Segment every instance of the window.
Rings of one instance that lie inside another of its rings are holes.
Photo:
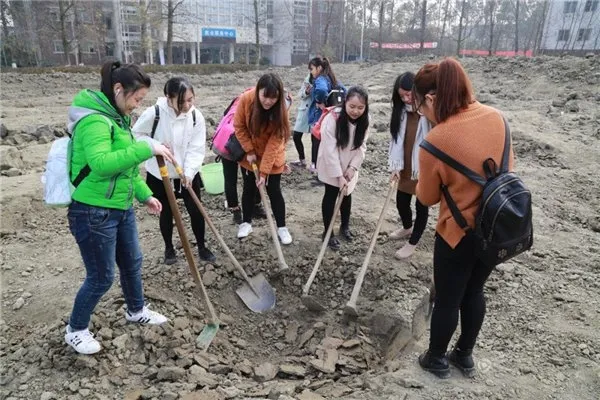
[[[267,24],[268,37],[272,39],[274,35],[273,25],[271,24]]]
[[[577,1],[565,1],[564,4],[564,14],[568,14],[575,13],[577,8]]]
[[[589,29],[579,29],[577,37],[577,41],[588,41],[590,38],[592,29],[591,28]]]
[[[114,43],[107,43],[105,47],[106,56],[111,57],[115,56],[114,55],[114,50],[115,48]]]
[[[60,19],[60,13],[58,8],[53,7],[49,9],[49,12],[50,20],[55,21],[59,21]]]
[[[82,53],[88,54],[92,54],[96,53],[96,48],[94,44],[92,42],[84,41],[81,46],[81,49]]]
[[[587,0],[585,4],[584,11],[585,12],[595,12],[598,8],[599,3],[600,1],[596,0]]]
[[[568,41],[570,36],[570,30],[559,30],[558,33],[558,41]]]
[[[84,23],[89,24],[93,23],[92,14],[85,11],[81,11],[79,14],[79,20]]]
[[[53,41],[54,53],[57,54],[62,54],[64,53],[64,49],[63,44],[61,40],[55,40]]]
[[[112,20],[111,16],[107,15],[105,17],[105,25],[107,30],[111,30],[112,28]]]

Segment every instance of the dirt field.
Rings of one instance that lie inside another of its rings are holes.
[[[437,208],[432,210],[427,230],[411,261],[399,263],[392,255],[403,244],[389,240],[387,234],[398,226],[398,213],[391,203],[358,301],[359,320],[346,322],[340,313],[350,296],[356,272],[361,266],[388,188],[387,153],[390,92],[396,75],[406,70],[415,70],[427,60],[408,59],[395,64],[334,65],[343,84],[362,84],[369,89],[372,126],[368,152],[353,202],[351,225],[358,238],[353,245],[344,242],[339,253],[328,252],[311,291],[327,305],[328,311],[319,315],[307,311],[300,302],[301,291],[320,248],[322,187],[312,187],[309,173],[296,171],[282,180],[288,223],[295,242],[283,250],[292,273],[280,279],[274,275],[277,263],[265,220],[256,221],[252,237],[241,243],[235,236],[237,228],[223,206],[224,196],[201,196],[230,248],[250,275],[263,271],[277,291],[277,308],[265,314],[252,314],[234,294],[241,282],[211,233],[207,233],[208,243],[218,256],[218,262],[200,268],[223,326],[206,354],[196,349],[194,340],[203,327],[205,312],[179,248],[179,263],[169,267],[162,264],[163,246],[157,219],[138,208],[138,227],[143,250],[145,295],[154,308],[171,319],[165,327],[142,327],[125,324],[119,279],[97,308],[91,326],[105,349],[95,356],[79,356],[63,343],[64,327],[84,272],[77,246],[68,229],[65,210],[44,207],[40,179],[50,142],[65,124],[67,107],[77,90],[99,86],[99,75],[51,73],[43,75],[1,74],[0,108],[3,126],[0,150],[2,311],[0,350],[0,399],[241,399],[246,398],[297,399],[598,399],[600,388],[600,59],[539,58],[531,59],[473,59],[464,61],[480,100],[502,110],[511,122],[517,169],[534,194],[535,247],[526,254],[497,268],[486,286],[488,312],[475,353],[479,373],[471,381],[453,369],[451,379],[442,381],[420,370],[415,358],[427,346],[428,334],[410,343],[397,357],[387,360],[383,356],[391,330],[407,321],[426,288],[431,270],[433,237]],[[208,136],[232,97],[257,81],[259,71],[190,77],[197,94],[197,105],[208,121]],[[307,71],[301,68],[276,69],[294,95]],[[154,74],[152,89],[143,107],[153,104],[169,74]],[[290,142],[287,158],[291,161],[298,157]],[[327,357],[334,357],[332,369],[327,367]]]

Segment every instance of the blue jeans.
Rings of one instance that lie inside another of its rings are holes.
[[[134,209],[130,208],[126,210],[121,210],[92,206],[73,201],[68,210],[69,227],[80,249],[86,270],[86,278],[76,296],[69,324],[73,331],[83,330],[88,328],[92,312],[101,298],[111,288],[114,277],[114,269],[115,261],[119,268],[121,285],[128,310],[133,313],[141,311],[144,305],[144,301],[141,276],[141,269],[143,257],[139,244]]]

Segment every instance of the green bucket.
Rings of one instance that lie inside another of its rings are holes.
[[[224,192],[224,183],[223,168],[222,163],[212,163],[201,166],[201,175],[204,187],[207,193],[216,195]]]

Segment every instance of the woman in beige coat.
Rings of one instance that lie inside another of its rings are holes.
[[[358,180],[358,172],[365,157],[367,133],[369,123],[368,110],[368,93],[364,88],[357,86],[349,89],[345,101],[340,107],[333,110],[323,120],[321,127],[321,143],[318,154],[317,163],[317,171],[319,180],[325,184],[325,191],[322,203],[322,213],[325,233],[333,217],[336,199],[341,188],[346,187],[346,195],[341,204],[341,222],[340,233],[347,241],[352,241],[353,236],[349,228],[349,221],[351,209],[351,194],[355,187]],[[331,249],[338,250],[340,246],[339,240],[332,234],[328,244]]]

